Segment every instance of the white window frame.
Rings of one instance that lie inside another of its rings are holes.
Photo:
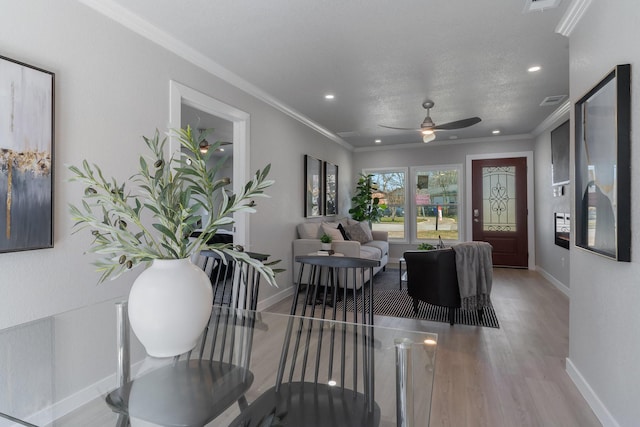
[[[425,242],[430,243],[437,243],[436,239],[418,239],[417,234],[417,227],[414,227],[417,213],[417,207],[415,202],[417,183],[417,176],[418,172],[422,172],[446,170],[457,170],[458,174],[458,240],[445,240],[445,243],[455,243],[463,241],[465,235],[464,224],[465,226],[464,214],[465,212],[464,207],[465,197],[464,192],[465,186],[464,169],[463,164],[445,164],[443,165],[430,165],[410,167],[409,183],[410,187],[410,198],[405,198],[405,203],[410,200],[410,211],[411,219],[410,223],[411,237],[410,241],[413,245]]]
[[[409,199],[408,186],[411,185],[410,169],[406,167],[386,167],[384,168],[368,168],[362,170],[362,174],[366,175],[371,174],[376,174],[400,172],[405,174],[405,181],[404,196],[405,200],[404,209],[405,214],[404,229],[404,239],[393,238],[389,238],[389,241],[393,243],[410,243],[411,230],[407,220],[407,213],[410,212],[411,207],[407,203]]]

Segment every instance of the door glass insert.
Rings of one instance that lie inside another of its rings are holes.
[[[491,231],[516,232],[516,189],[515,174],[516,170],[515,166],[498,166],[494,167],[482,167],[483,197],[483,231]]]

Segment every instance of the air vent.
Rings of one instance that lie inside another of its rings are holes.
[[[523,13],[538,11],[542,11],[546,9],[557,8],[562,0],[525,0],[525,5],[523,11]]]
[[[543,107],[548,106],[553,106],[558,104],[563,101],[566,97],[566,95],[557,95],[553,96],[549,96],[544,99],[539,106]]]

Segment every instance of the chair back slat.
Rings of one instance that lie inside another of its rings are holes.
[[[290,314],[296,316],[289,319],[276,380],[276,391],[286,382],[311,382],[317,385],[331,381],[339,382],[336,386],[354,393],[361,393],[366,397],[369,410],[373,412],[374,402],[373,387],[374,383],[373,324],[373,270],[380,262],[365,259],[333,256],[306,256],[295,258],[301,264],[298,274],[297,286],[292,302]],[[349,283],[359,283],[364,283],[360,290],[343,286]],[[346,322],[338,324],[324,322],[318,319]],[[336,371],[340,378],[333,378]]]
[[[241,356],[249,360],[252,340],[245,328],[238,327],[250,325],[249,332],[255,324],[255,317],[244,310],[256,311],[257,306],[259,289],[261,277],[260,273],[250,264],[241,260],[237,260],[225,253],[209,250],[205,250],[200,252],[197,264],[202,268],[209,277],[213,292],[213,309],[209,323],[204,332],[200,348],[200,358],[234,363],[236,352],[240,351]],[[248,253],[252,258],[262,261],[267,259],[267,255]]]

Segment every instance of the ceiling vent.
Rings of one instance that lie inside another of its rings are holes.
[[[524,6],[523,13],[538,11],[542,11],[546,9],[557,8],[562,0],[525,0],[525,4]]]
[[[553,96],[549,96],[544,99],[539,106],[543,107],[548,106],[553,106],[558,104],[563,101],[566,97],[566,95],[557,95]]]

